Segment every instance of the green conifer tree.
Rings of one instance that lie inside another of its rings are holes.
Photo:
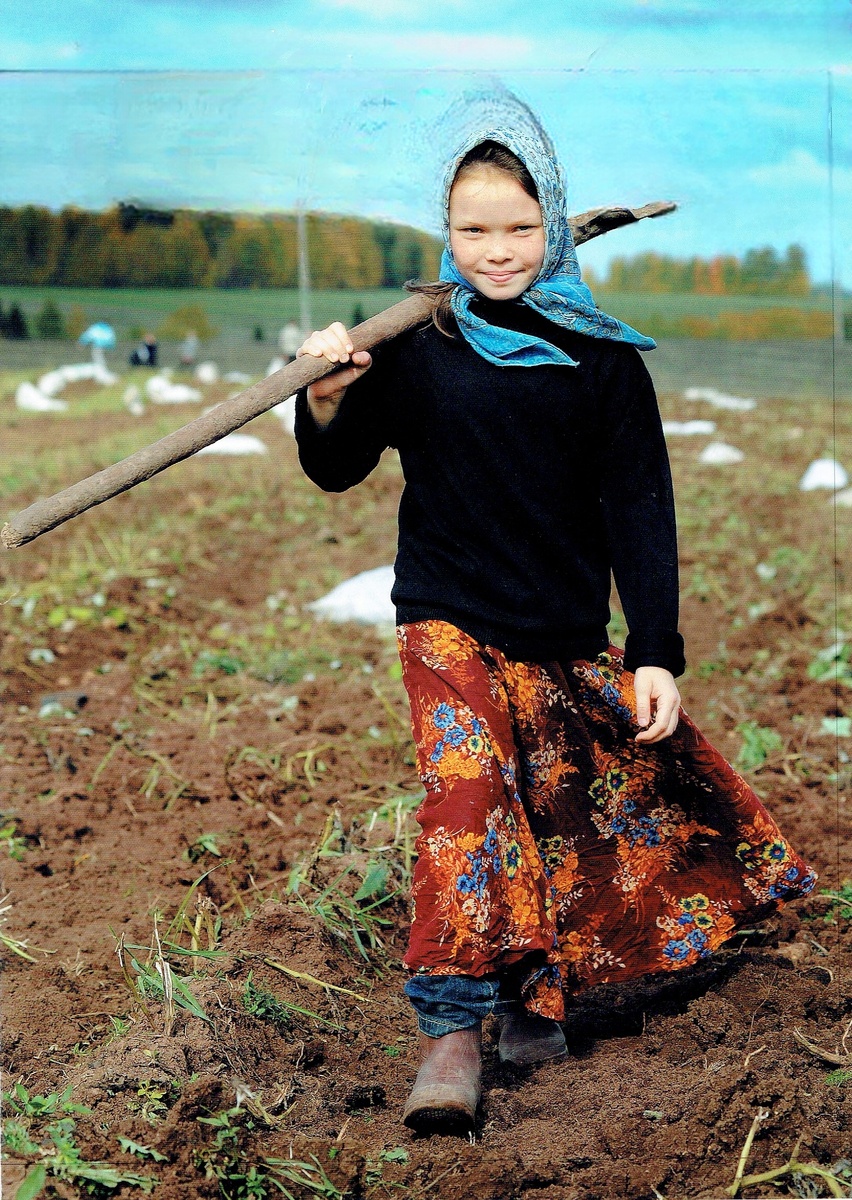
[[[38,337],[47,340],[63,340],[66,336],[65,324],[61,312],[51,299],[47,299],[37,315],[35,323],[36,332]]]
[[[11,308],[5,323],[5,336],[11,340],[23,340],[28,339],[30,335],[26,319],[22,311],[18,305],[14,304]]]

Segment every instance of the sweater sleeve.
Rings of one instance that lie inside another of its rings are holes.
[[[306,475],[322,489],[329,492],[342,492],[361,482],[375,468],[384,450],[396,442],[392,428],[392,415],[390,409],[393,352],[388,347],[373,352],[373,362],[369,370],[348,388],[333,419],[324,429],[315,422],[308,406],[306,389],[299,390],[296,397],[295,435],[300,463]]]
[[[625,646],[625,668],[634,672],[639,666],[660,666],[679,676],[685,669],[683,640],[678,631],[678,561],[675,510],[669,461],[653,381],[638,352],[633,347],[619,347],[604,385],[606,422],[601,462],[601,497],[614,578],[629,630]]]

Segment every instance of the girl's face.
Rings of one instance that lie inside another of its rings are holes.
[[[475,289],[490,299],[505,300],[517,298],[535,279],[541,269],[545,252],[545,235],[539,203],[507,172],[489,165],[481,165],[467,170],[452,186],[449,201],[450,246],[457,269]]]

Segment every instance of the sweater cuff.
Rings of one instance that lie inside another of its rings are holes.
[[[623,663],[626,670],[634,673],[639,667],[646,666],[660,667],[667,670],[676,678],[685,672],[684,644],[682,636],[676,632],[666,635],[648,636],[629,634],[626,640]]]
[[[314,419],[307,402],[307,387],[296,391],[294,436],[297,442],[306,440],[313,436],[321,435],[328,427],[320,427]]]

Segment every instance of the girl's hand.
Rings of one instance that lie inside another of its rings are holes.
[[[664,668],[645,666],[637,669],[635,673],[635,690],[637,706],[637,719],[640,730],[635,739],[637,743],[648,744],[660,741],[670,736],[677,727],[679,716],[680,696],[672,674]]]
[[[372,362],[370,354],[365,351],[355,352],[347,331],[341,322],[335,322],[323,331],[314,331],[297,351],[296,357],[307,355],[319,358],[325,358],[332,363],[344,364],[351,361],[352,365],[349,369],[336,371],[308,387],[307,392],[308,403],[314,419],[319,426],[324,427],[332,420],[348,387],[369,368]]]

